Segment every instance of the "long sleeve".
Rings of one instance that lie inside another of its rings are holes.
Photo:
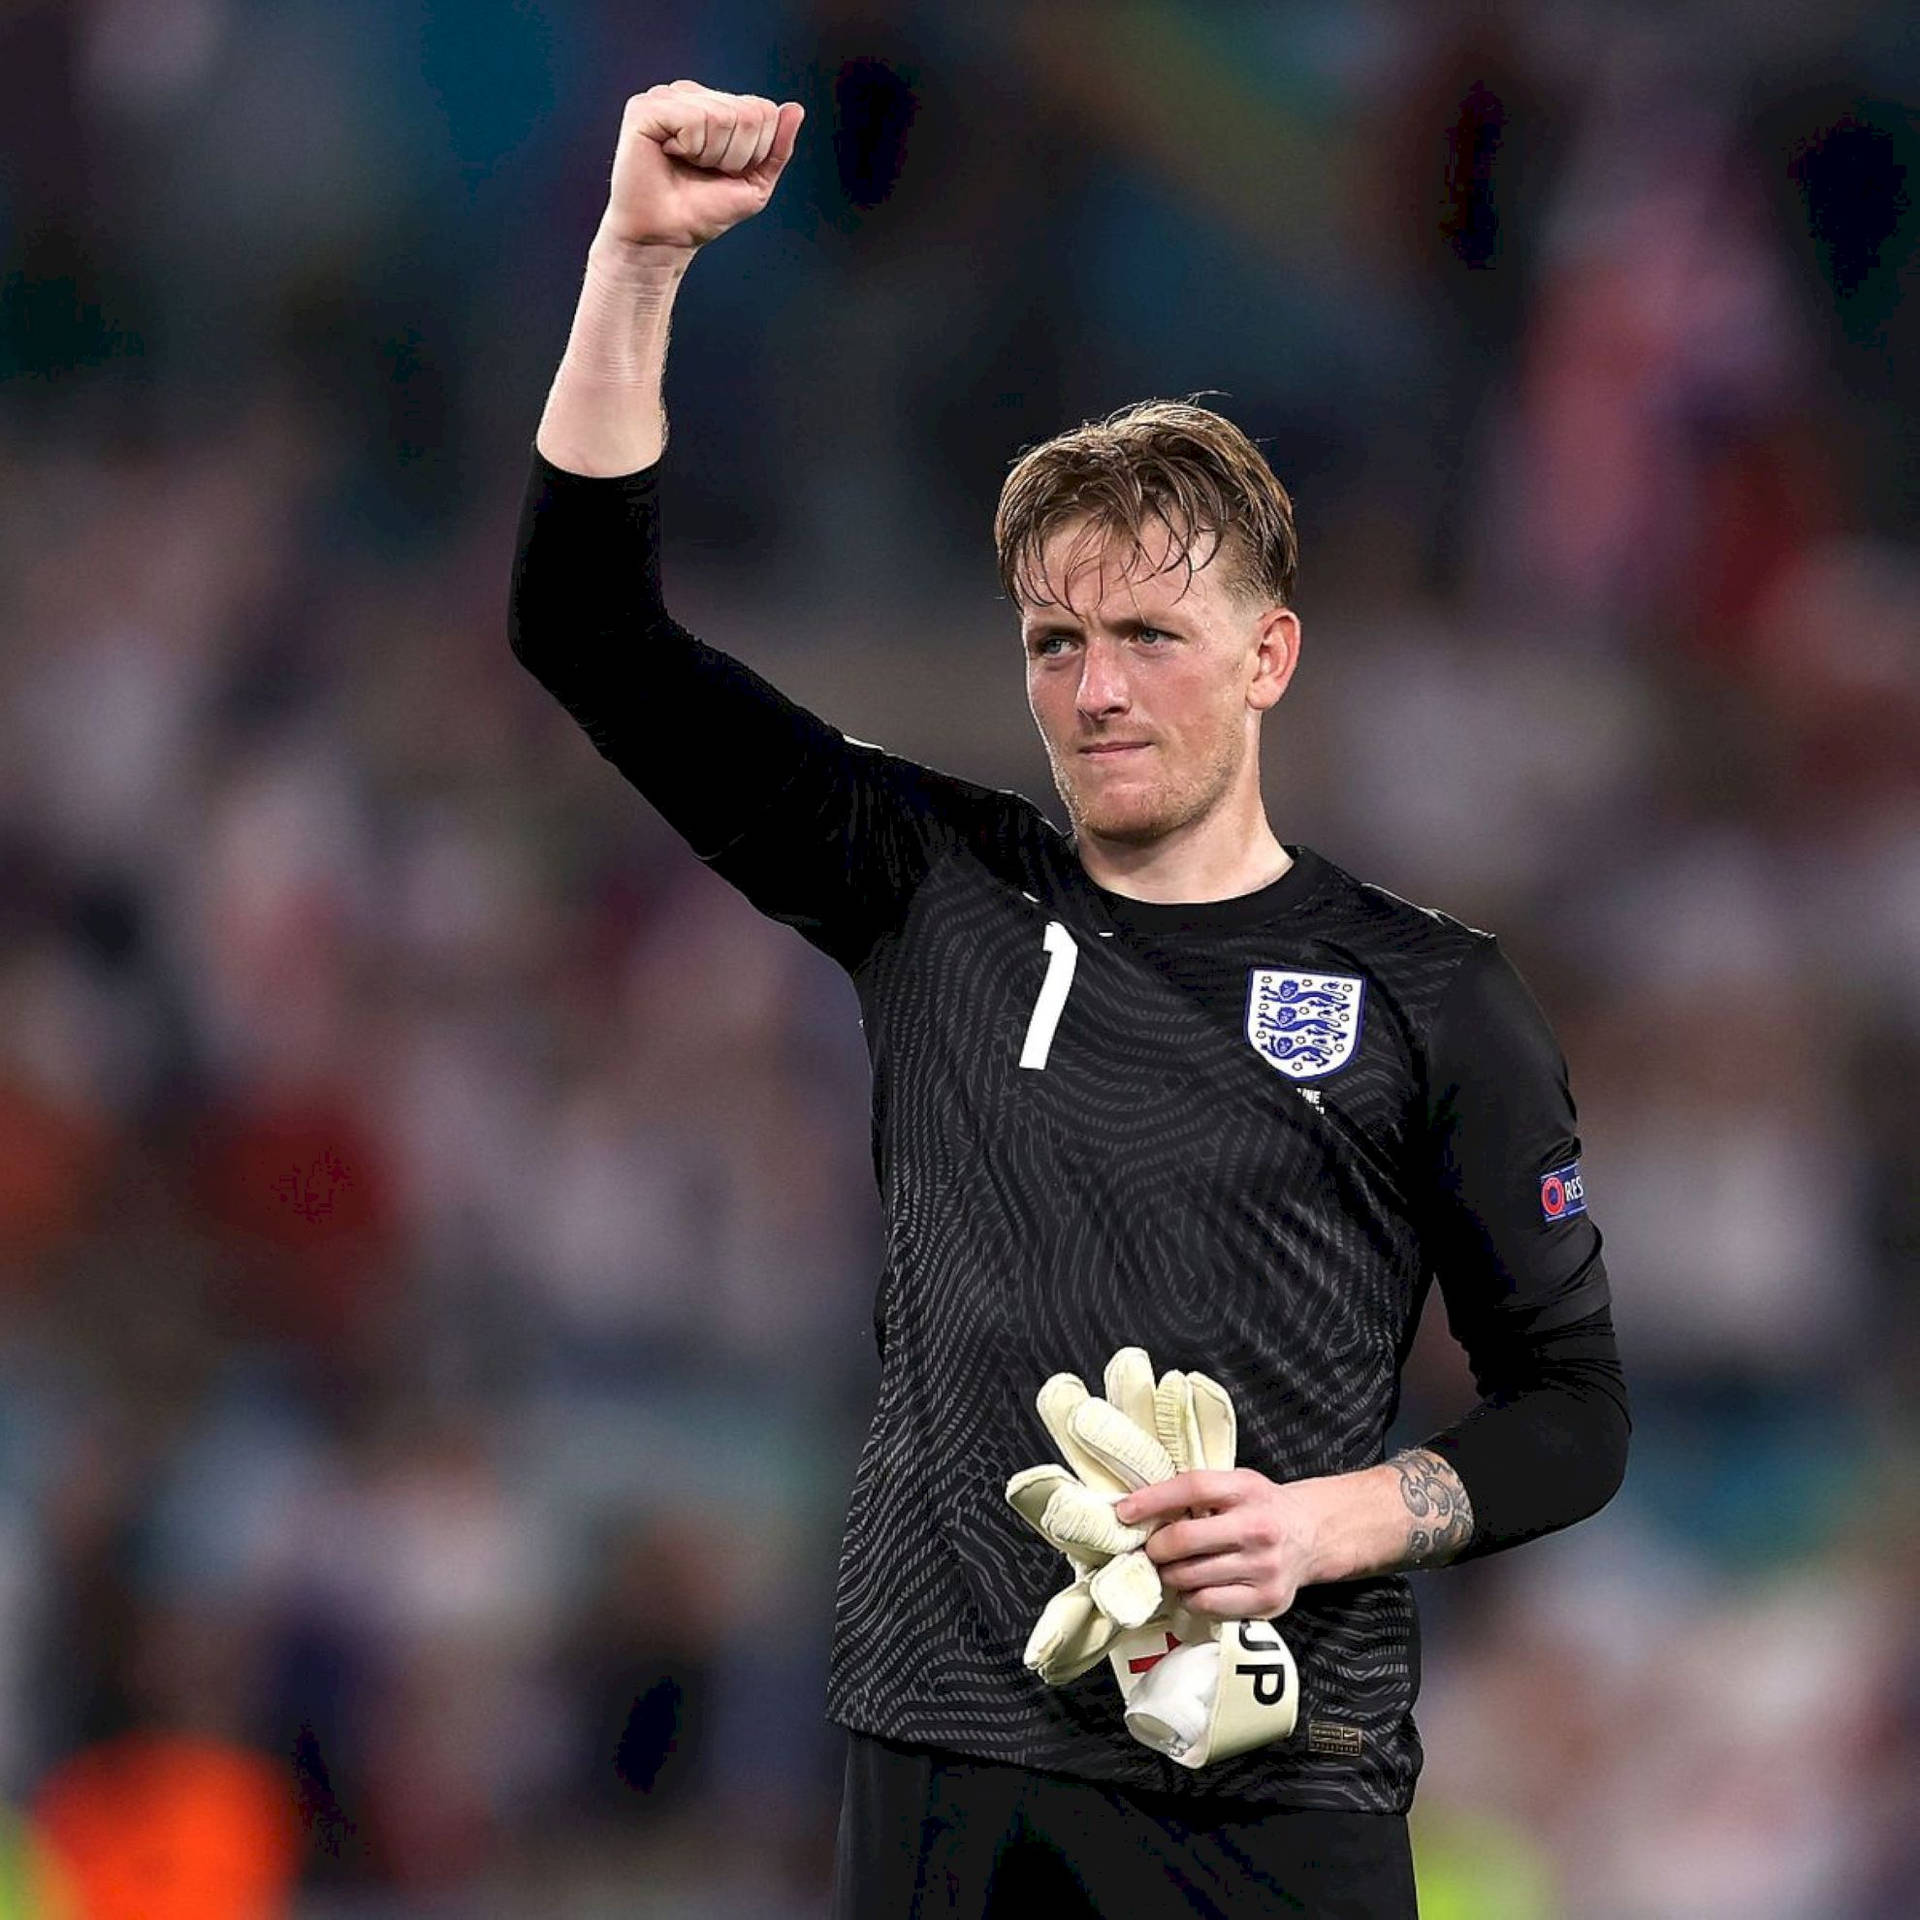
[[[1462,1558],[1480,1557],[1570,1525],[1603,1507],[1623,1477],[1631,1422],[1598,1230],[1587,1204],[1566,1061],[1536,1000],[1491,937],[1463,966],[1437,1016],[1428,1059],[1428,1210],[1425,1232],[1452,1330],[1466,1352],[1481,1400],[1464,1418],[1424,1444],[1454,1465],[1474,1509],[1474,1536]]]
[[[699,640],[667,612],[660,580],[659,465],[614,478],[582,477],[555,466],[536,451],[523,502],[510,588],[509,631],[512,654],[577,720],[598,751],[651,803],[697,855],[770,917],[784,921],[852,971],[899,917],[973,788],[848,738],[737,660]]]
[[[1463,1419],[1423,1444],[1450,1461],[1467,1492],[1474,1516],[1474,1535],[1460,1559],[1473,1559],[1564,1528],[1596,1512],[1614,1495],[1624,1474],[1631,1420],[1611,1312],[1604,1309],[1576,1323],[1502,1343],[1483,1335],[1469,1355],[1481,1401]]]

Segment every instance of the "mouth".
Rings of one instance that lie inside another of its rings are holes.
[[[1142,741],[1138,742],[1100,742],[1091,744],[1078,749],[1083,754],[1102,757],[1128,754],[1146,750],[1153,743]]]

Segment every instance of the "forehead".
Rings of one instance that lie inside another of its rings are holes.
[[[1210,534],[1193,543],[1191,580],[1180,555],[1186,543],[1166,520],[1152,513],[1140,527],[1137,546],[1132,534],[1097,528],[1090,516],[1079,516],[1058,526],[1043,541],[1031,581],[1043,601],[1026,603],[1030,617],[1184,606],[1192,613],[1212,603],[1224,570],[1215,566],[1217,546]]]

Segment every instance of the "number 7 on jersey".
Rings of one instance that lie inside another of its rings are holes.
[[[1046,1067],[1052,1041],[1070,990],[1078,958],[1078,946],[1062,922],[1048,921],[1042,940],[1048,959],[1047,969],[1030,1018],[1018,1066],[1039,1071]]]

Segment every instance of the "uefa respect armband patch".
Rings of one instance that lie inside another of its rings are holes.
[[[1549,1224],[1586,1212],[1584,1186],[1578,1160],[1541,1177],[1540,1195],[1543,1217]]]

